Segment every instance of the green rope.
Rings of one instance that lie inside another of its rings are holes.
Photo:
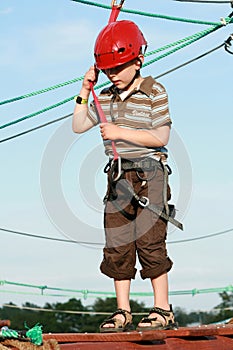
[[[82,77],[75,78],[66,82],[57,84],[53,86],[39,90],[38,90],[34,92],[28,93],[24,95],[16,97],[10,99],[4,100],[0,102],[0,105],[2,105],[14,102],[37,95],[48,92],[55,89],[72,84],[76,82],[80,81],[84,79],[84,76],[80,76]],[[174,42],[166,45],[160,48],[147,53],[145,56],[146,57],[151,55],[165,50],[169,48],[177,45],[181,43],[189,40],[193,38],[196,34],[192,35]]]
[[[13,121],[0,126],[0,129],[3,129],[10,126],[18,123],[27,119],[29,119],[43,113],[48,111],[54,108],[56,108],[62,105],[71,101],[75,98],[75,94],[74,96],[67,98],[55,104],[49,106],[43,109],[30,114]],[[105,82],[105,83],[100,84],[95,88],[97,89],[101,88],[109,84],[109,82]]]
[[[193,39],[197,39],[196,38],[200,39],[208,33],[214,29],[212,28],[216,28],[216,29],[220,28],[220,24],[219,26],[216,26],[212,27],[209,29],[201,31],[186,37],[178,40],[169,44],[167,44],[164,46],[155,50],[149,52],[145,54],[145,57],[158,53],[165,50],[183,43],[188,42],[188,44],[191,44]]]
[[[170,16],[157,14],[150,13],[134,10],[126,9],[122,8],[121,11],[122,12],[133,14],[141,15],[143,16],[157,18],[169,20],[178,21],[183,22],[196,24],[213,25],[218,25],[222,23],[218,22],[214,22],[198,20],[189,19],[177,17]],[[106,9],[111,9],[112,7],[107,5],[96,3],[91,1],[83,0],[73,0],[71,1],[77,2],[88,5],[93,6],[94,6]]]
[[[0,105],[3,105],[9,103],[18,101],[22,99],[30,97],[44,93],[70,84],[83,80],[84,77],[83,76],[81,77],[75,78],[66,82],[55,85],[54,86],[43,89],[33,92],[20,96],[5,100],[0,102]]]
[[[79,81],[83,80],[84,76],[80,76],[82,77],[75,78],[65,82],[57,84],[53,86],[39,90],[20,96],[5,100],[1,101],[0,100],[0,105],[3,105],[9,103],[14,102],[37,95],[48,92],[52,90],[72,84]],[[187,42],[186,46],[192,43],[191,39],[194,39],[198,37],[198,39],[205,35],[206,30],[199,32],[184,38],[163,46],[155,50],[151,51],[146,54],[145,53],[145,57],[155,54],[168,49],[175,46],[179,45],[179,44]],[[220,28],[223,24],[216,26],[216,28]],[[183,47],[178,47],[174,52],[181,48]],[[168,56],[168,54],[164,55],[166,56],[161,56],[161,58]],[[169,54],[173,53],[173,51],[172,50]],[[103,83],[106,85],[109,83]],[[213,31],[212,27],[210,30]]]
[[[74,99],[74,96],[73,96],[57,103],[42,109],[43,110],[40,110],[25,116],[11,122],[9,122],[1,126],[0,125],[0,129],[2,129],[18,123],[27,119],[31,118],[48,111],[52,109],[62,105],[66,103],[72,101],[70,100]]]
[[[42,326],[38,324],[37,324],[32,328],[27,330],[26,335],[30,340],[32,343],[39,346],[42,345],[43,341],[42,332]]]
[[[0,280],[0,285],[13,285],[22,287],[35,288],[42,290],[49,290],[58,291],[69,292],[77,294],[81,294],[85,299],[89,296],[95,296],[97,295],[102,296],[106,296],[115,297],[115,292],[94,291],[85,289],[86,290],[79,290],[63,288],[56,288],[45,286],[27,284],[23,283],[19,283],[3,280],[1,282]],[[193,288],[195,289],[186,290],[170,291],[169,294],[170,295],[174,296],[179,295],[190,295],[194,296],[198,294],[219,293],[225,292],[229,292],[232,293],[233,291],[233,285],[229,285],[225,287],[215,288],[209,288],[201,289]],[[148,297],[153,295],[153,293],[151,292],[132,292],[129,294],[133,297]],[[62,295],[45,294],[43,295],[50,296],[60,296]]]
[[[193,38],[190,40],[183,43],[182,45],[178,46],[171,50],[159,56],[154,59],[147,62],[143,64],[143,67],[145,67],[161,59],[166,57],[171,54],[187,46],[208,35],[220,28],[220,26],[216,26],[214,27],[213,27],[198,33],[192,36]]]
[[[146,56],[156,53],[166,49],[177,45],[182,42],[182,44],[167,52],[143,64],[143,67],[145,67],[183,48],[189,45],[215,31],[223,26],[223,24],[219,24],[195,34],[179,40],[173,43],[166,45],[162,48],[153,51]],[[2,129],[23,121],[23,120],[31,118],[48,111],[52,109],[60,106],[70,101],[76,96],[72,96],[64,100],[38,111],[25,116],[13,121],[0,126],[0,129]],[[66,85],[72,81],[70,81],[65,83],[59,84],[55,87],[44,89],[43,92],[53,88],[57,88],[57,86]],[[105,82],[95,87],[95,89],[98,89],[109,84],[109,82]],[[233,21],[233,18],[228,17],[227,24]],[[84,78],[82,77],[78,78],[72,80],[77,80],[81,80]],[[35,94],[34,92],[30,95]],[[39,92],[37,90],[37,95]]]
[[[43,341],[42,336],[42,326],[37,324],[32,328],[30,329],[27,327],[28,330],[26,332],[13,330],[6,327],[1,328],[0,332],[0,336],[4,338],[24,339],[28,338],[32,343],[39,346],[41,345]],[[25,336],[26,334],[26,338]]]

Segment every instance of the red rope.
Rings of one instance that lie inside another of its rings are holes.
[[[112,3],[112,9],[108,23],[109,24],[116,21],[120,11],[123,5],[124,1],[125,0],[121,0],[120,4],[118,5],[117,6],[116,1],[113,0]]]
[[[100,119],[101,123],[106,123],[108,122],[106,117],[101,106],[96,94],[95,93],[94,89],[93,84],[94,83],[90,82],[90,86],[91,90],[94,100],[96,108],[97,111]],[[115,142],[113,141],[111,141],[113,153],[114,160],[116,160],[120,157],[119,156],[116,149]]]
[[[94,99],[95,104],[101,123],[106,123],[108,122],[106,117],[103,111],[96,94],[95,93],[94,89],[93,82],[90,82],[91,91]],[[121,4],[116,4],[116,0],[112,0],[112,8],[108,23],[109,24],[116,21],[120,11],[123,5],[124,1],[125,0],[121,0],[120,3]],[[119,156],[116,149],[115,142],[113,141],[111,141],[114,159],[115,160],[116,160],[120,157]]]

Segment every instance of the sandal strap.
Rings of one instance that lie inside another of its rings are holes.
[[[151,309],[150,308],[149,315],[153,313],[156,313],[163,317],[165,319],[167,317],[169,317],[172,311],[171,309],[169,310],[165,310],[161,308],[157,307],[155,307]]]
[[[106,324],[116,324],[116,319],[113,318],[117,315],[123,315],[125,319],[125,320],[122,324],[122,326],[126,326],[125,325],[132,322],[132,316],[131,312],[127,311],[128,310],[120,309],[120,308],[116,310],[109,318],[105,319],[105,320],[101,325],[101,327]]]
[[[119,314],[121,314],[125,316],[126,318],[126,314],[132,315],[130,314],[132,313],[128,311],[120,308],[118,309],[113,313],[111,317],[115,316]]]

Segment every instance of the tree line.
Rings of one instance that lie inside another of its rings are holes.
[[[25,326],[31,328],[37,323],[43,325],[43,333],[82,333],[86,332],[91,333],[95,333],[99,331],[99,326],[107,316],[94,314],[100,312],[107,312],[111,313],[116,310],[116,298],[97,298],[91,306],[84,306],[80,299],[71,298],[66,302],[62,303],[58,302],[50,304],[46,303],[43,308],[49,311],[32,310],[24,309],[23,308],[41,308],[36,305],[28,302],[22,305],[22,308],[17,308],[4,306],[0,309],[0,319],[7,319],[11,321],[11,329],[20,330],[25,329]],[[220,294],[222,302],[209,312],[192,311],[188,313],[183,309],[177,306],[174,310],[176,320],[180,327],[196,324],[207,324],[219,322],[233,317],[233,293],[224,292]],[[148,313],[149,310],[143,302],[131,300],[132,313]],[[139,322],[142,316],[138,315],[133,318],[135,326]],[[65,310],[87,312],[78,314],[61,312]],[[12,303],[8,304],[12,306],[18,306]]]

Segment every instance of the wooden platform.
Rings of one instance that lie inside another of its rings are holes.
[[[95,333],[87,333],[49,334],[44,334],[42,339],[47,340],[53,339],[57,341],[61,350],[128,350],[150,350],[150,349],[165,350],[233,350],[233,324],[223,325],[212,325],[196,327],[182,327],[177,330],[136,332],[136,331],[121,333],[109,333],[105,334]]]

